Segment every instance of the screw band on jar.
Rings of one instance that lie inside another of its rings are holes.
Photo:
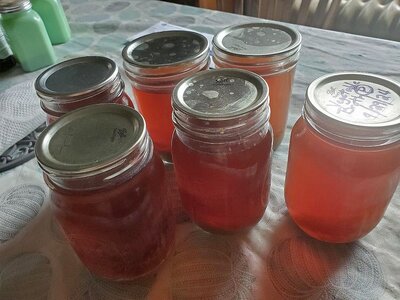
[[[149,34],[138,38],[126,45],[122,52],[122,56],[124,60],[124,67],[127,75],[134,85],[141,87],[150,86],[153,88],[172,87],[182,79],[193,73],[203,69],[208,65],[209,61],[208,54],[209,44],[207,39],[202,35],[195,32],[187,31],[163,31]]]
[[[236,69],[220,69],[200,72],[180,82],[173,91],[173,118],[175,129],[172,141],[172,153],[176,177],[183,206],[186,212],[196,224],[208,231],[223,233],[245,230],[256,224],[264,214],[267,205],[271,178],[272,135],[269,124],[268,86],[260,76],[248,71]]]
[[[307,90],[303,114],[306,121],[322,134],[336,141],[351,145],[366,146],[373,146],[389,144],[400,140],[400,87],[398,83],[388,78],[376,75],[364,73],[335,73],[323,76],[312,82]]]
[[[128,171],[132,174],[137,173],[149,160],[153,153],[153,146],[147,133],[144,120],[139,113],[127,107],[110,104],[99,104],[85,107],[65,115],[62,119],[46,128],[39,138],[35,150],[39,165],[54,183],[66,189],[76,189],[80,184],[80,180],[93,177],[95,180],[89,185],[80,187],[80,189],[96,189],[114,179],[117,175]],[[74,140],[74,136],[79,137]]]
[[[263,79],[255,74],[247,71],[235,69],[225,69],[223,70],[210,70],[201,72],[180,82],[174,90],[172,103],[173,109],[173,121],[175,126],[185,132],[189,133],[191,137],[206,140],[210,138],[215,140],[228,141],[237,138],[238,133],[242,136],[246,136],[253,133],[268,122],[270,113],[269,106],[268,87]],[[243,107],[235,106],[235,102],[240,103]]]
[[[251,67],[252,71],[262,76],[271,74],[289,69],[296,64],[301,46],[301,36],[298,31],[290,27],[274,22],[264,22],[262,23],[249,23],[231,26],[226,28],[215,35],[213,39],[213,55],[217,65],[219,61],[227,63],[240,65],[243,67]]]
[[[81,107],[93,104],[104,103],[115,103],[128,105],[133,107],[132,102],[124,91],[125,86],[119,73],[117,64],[109,58],[97,56],[88,56],[67,60],[49,68],[39,75],[35,83],[35,89],[41,101],[41,107],[50,116],[57,118],[68,112]]]

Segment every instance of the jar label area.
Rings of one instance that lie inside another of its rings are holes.
[[[390,121],[399,117],[400,113],[400,97],[392,90],[378,84],[360,81],[343,80],[327,84],[322,86],[316,90],[316,100],[323,110],[343,121],[357,122],[363,124],[370,124],[385,123]]]

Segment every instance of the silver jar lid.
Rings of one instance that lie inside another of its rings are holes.
[[[149,34],[138,38],[134,40],[124,47],[122,54],[124,61],[124,68],[129,73],[145,76],[164,76],[171,75],[187,71],[193,68],[203,62],[208,60],[209,42],[203,35],[190,31],[164,31]]]
[[[69,178],[85,177],[100,174],[119,167],[125,167],[129,155],[142,146],[147,137],[147,133],[144,120],[138,112],[123,105],[111,104],[99,104],[85,107],[67,114],[45,129],[39,137],[35,149],[35,153],[40,166],[47,174]]]
[[[304,112],[306,119],[320,132],[339,141],[350,144],[370,145],[391,143],[400,140],[400,84],[390,79],[376,75],[364,73],[335,73],[323,76],[312,82],[307,91]]]
[[[269,93],[268,86],[264,80],[256,74],[245,70],[235,69],[217,69],[200,72],[180,82],[175,88],[173,94],[173,109],[182,112],[189,116],[204,120],[224,120],[233,119],[242,116],[259,108],[269,102]]]
[[[261,22],[259,23],[250,23],[232,26],[226,28],[216,34],[213,39],[213,47],[214,55],[220,59],[241,64],[247,64],[250,59],[252,64],[260,64],[278,61],[288,58],[299,51],[301,43],[301,35],[296,29],[274,22]]]
[[[16,12],[30,9],[32,6],[31,2],[28,0],[0,0],[0,13],[4,14],[8,13],[12,13]]]
[[[112,60],[108,58],[100,56],[85,56],[64,61],[49,68],[40,74],[35,83],[35,88],[39,97],[45,100],[61,99],[63,101],[72,101],[85,98],[99,93],[108,89],[114,85],[119,85],[121,80],[117,64]]]

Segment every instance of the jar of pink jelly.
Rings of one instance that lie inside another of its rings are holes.
[[[285,198],[289,213],[296,224],[308,234],[317,239],[329,242],[344,243],[359,239],[371,231],[380,221],[398,185],[400,177],[400,84],[388,78],[366,73],[336,73],[323,76],[312,82],[307,90],[303,113],[294,126],[291,135],[285,187]]]
[[[133,107],[133,103],[124,90],[125,85],[119,73],[117,64],[112,60],[108,58],[100,56],[85,56],[64,61],[49,68],[39,75],[35,83],[35,88],[38,96],[39,96],[42,109],[47,113],[47,123],[50,124],[66,113],[79,108],[93,104],[108,103],[113,103],[125,105]]]
[[[200,72],[181,81],[173,91],[173,120],[175,129],[172,141],[172,153],[178,188],[184,210],[196,224],[208,231],[220,233],[230,233],[248,229],[258,223],[264,214],[268,202],[271,178],[272,145],[273,139],[269,119],[270,112],[269,105],[268,86],[260,76],[249,71],[236,69],[219,69]]]
[[[274,138],[274,150],[278,147],[284,137],[291,95],[292,86],[294,78],[296,65],[299,58],[301,43],[301,35],[296,29],[276,22],[260,22],[237,25],[226,28],[215,35],[213,41],[213,60],[217,68],[236,68],[245,69],[256,73],[264,78],[268,84],[270,93],[270,101],[271,115],[270,122],[273,130]]]
[[[122,54],[124,61],[124,67],[127,75],[131,82],[138,109],[144,117],[148,126],[149,133],[155,145],[155,149],[161,154],[164,160],[171,161],[171,138],[173,132],[171,98],[173,89],[179,81],[200,71],[208,68],[209,62],[209,43],[206,37],[198,33],[190,31],[181,31],[177,30],[152,33],[138,38],[129,43],[123,50]]]
[[[153,144],[147,132],[143,117],[136,111],[128,107],[114,104],[99,104],[82,108],[67,114],[46,128],[40,136],[35,147],[35,153],[40,166],[43,170],[46,183],[50,189],[49,196],[52,211],[57,221],[61,226],[74,251],[88,270],[97,276],[112,280],[130,280],[153,272],[166,258],[173,246],[175,230],[175,217],[172,211],[172,204],[166,193],[167,183],[163,163],[158,155],[153,149]]]

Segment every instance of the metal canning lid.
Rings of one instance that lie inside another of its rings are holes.
[[[120,81],[120,77],[116,63],[112,60],[108,58],[100,56],[85,56],[64,61],[49,68],[40,74],[35,83],[35,88],[39,97],[43,99],[61,99],[65,101],[85,98],[91,95],[99,93],[107,89],[117,81]]]
[[[262,22],[258,23],[250,23],[232,26],[226,28],[216,34],[213,39],[213,47],[214,55],[221,59],[238,63],[245,63],[248,59],[252,58],[254,63],[265,63],[277,61],[287,58],[299,51],[301,43],[301,35],[296,29],[273,22]]]
[[[46,173],[63,176],[77,176],[85,174],[95,175],[114,167],[129,154],[141,145],[146,136],[145,122],[141,115],[136,111],[125,106],[114,104],[99,104],[85,107],[67,114],[45,129],[36,143],[35,152],[39,164]]]
[[[28,0],[0,0],[0,13],[4,14],[7,13],[11,13],[26,10],[30,9],[32,6],[31,2]]]
[[[208,59],[208,54],[209,44],[207,39],[202,35],[198,33],[190,31],[164,31],[149,34],[138,38],[126,45],[122,52],[124,62],[124,66],[127,71],[134,74],[152,76],[161,76],[170,75],[186,71]]]
[[[335,137],[340,140],[351,143],[359,141],[372,142],[377,142],[381,141],[389,143],[400,139],[400,84],[390,79],[376,75],[364,73],[336,73],[323,76],[312,82],[307,91],[304,112],[306,116],[316,128],[327,134]]]
[[[268,86],[264,80],[256,74],[245,70],[235,69],[217,69],[200,72],[180,82],[175,88],[173,94],[173,108],[185,113],[187,115],[206,120],[223,120],[232,119],[244,115],[257,109],[269,101],[269,93]]]

